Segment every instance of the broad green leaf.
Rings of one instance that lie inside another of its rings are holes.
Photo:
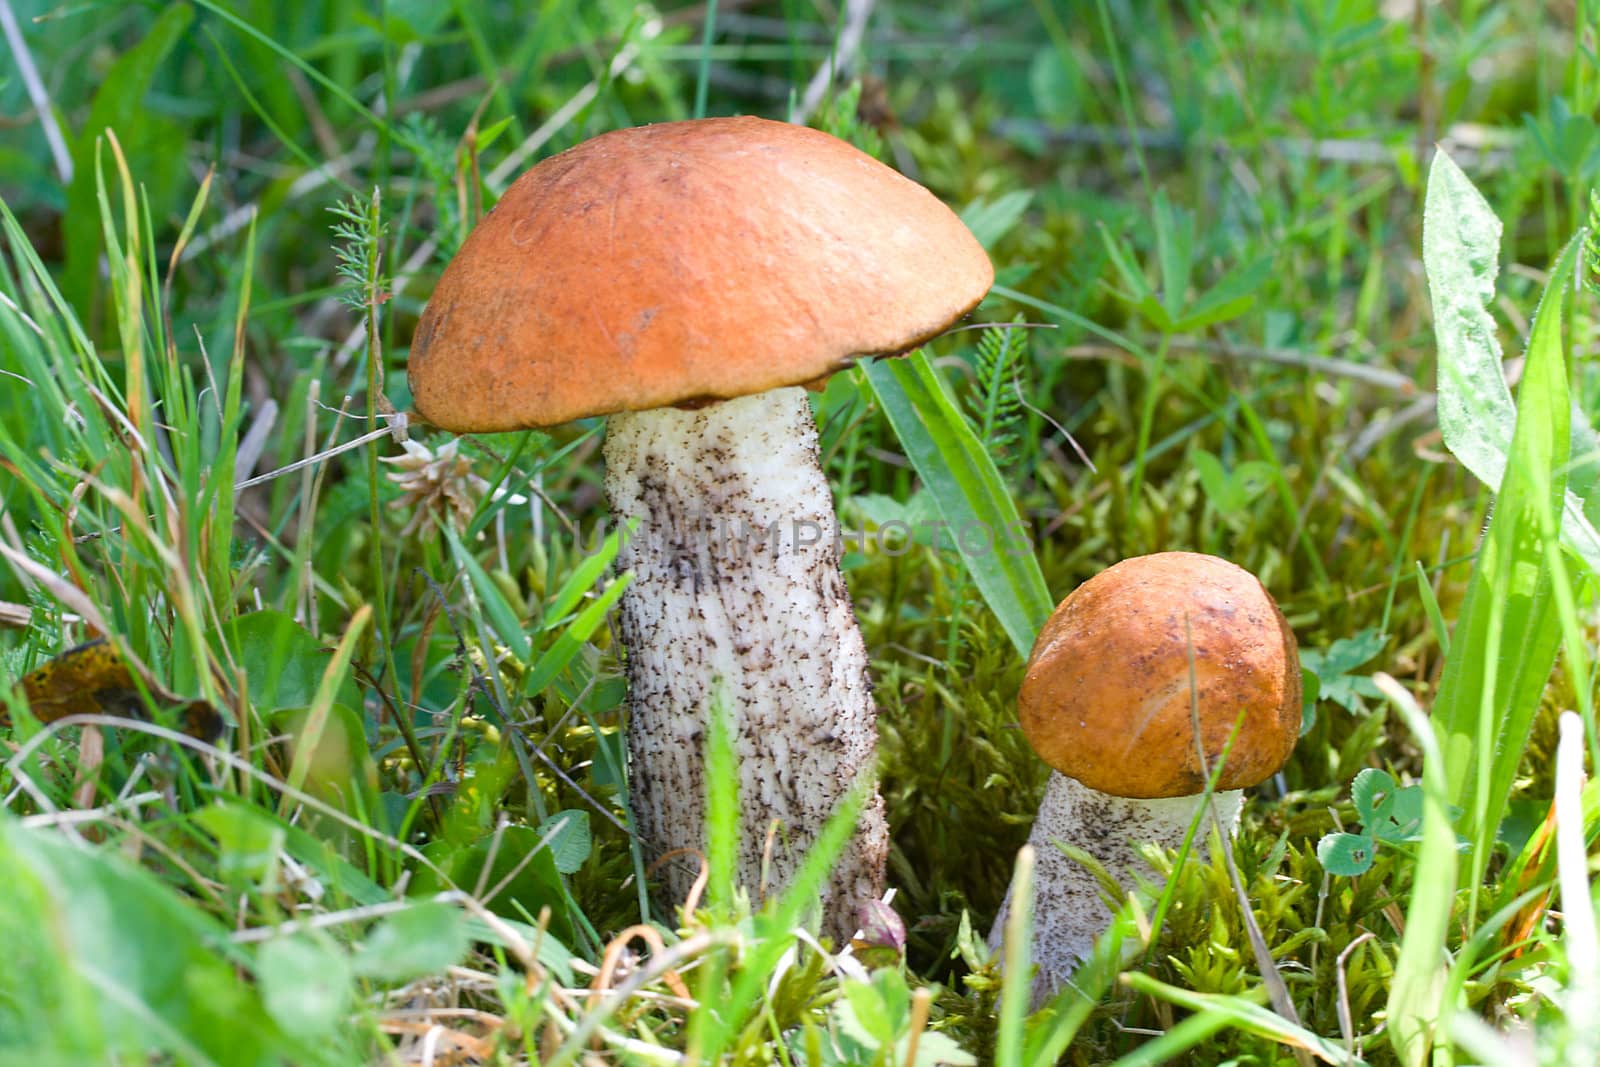
[[[539,825],[537,833],[540,840],[546,842],[545,847],[550,851],[554,865],[561,874],[572,874],[578,871],[587,860],[592,850],[592,839],[587,811],[570,809],[555,813]]]
[[[1321,682],[1316,674],[1302,666],[1301,672],[1302,688],[1302,720],[1298,736],[1304,737],[1316,723],[1316,706],[1321,694]]]
[[[0,871],[5,871],[5,918],[0,920],[6,951],[0,951],[0,1004],[13,1009],[23,1031],[0,1026],[0,1059],[18,1047],[12,1041],[30,1037],[29,1062],[74,1062],[51,1051],[81,1053],[83,1063],[180,1062],[188,1064],[265,1063],[279,1058],[311,1064],[346,1062],[345,1049],[317,1047],[302,1041],[298,1031],[280,1028],[268,1014],[257,989],[240,975],[249,958],[231,945],[226,928],[184,896],[116,852],[74,847],[53,833],[29,831],[0,810]],[[30,945],[47,953],[42,959],[26,951]]]
[[[1273,483],[1273,465],[1261,460],[1247,460],[1235,463],[1231,469],[1224,467],[1220,459],[1206,450],[1197,447],[1190,450],[1190,455],[1201,481],[1206,502],[1228,522],[1246,513],[1252,503],[1263,498]]]
[[[268,892],[278,889],[279,858],[285,848],[287,836],[285,829],[275,818],[257,808],[242,803],[226,802],[204,807],[195,816],[195,821],[216,838],[221,850],[217,872],[232,885],[242,884]]]
[[[956,534],[955,542],[978,589],[1021,655],[1029,655],[1035,637],[1055,606],[1028,538],[1029,532],[990,457],[959,410],[942,377],[921,351],[901,359],[881,359],[860,364],[861,370],[917,472],[931,494],[943,519]],[[990,547],[986,551],[980,538],[962,533],[983,532]]]
[[[1235,508],[1238,502],[1226,470],[1218,457],[1202,448],[1193,448],[1190,453],[1190,460],[1200,479],[1206,501],[1220,511],[1227,512]]]
[[[333,654],[313,635],[287,614],[272,609],[246,613],[220,627],[221,641],[234,665],[245,671],[250,705],[263,712],[311,705],[318,684]],[[185,693],[199,691],[192,661],[181,658],[175,662],[173,689]],[[340,699],[349,704],[359,704],[359,697],[348,684],[340,692]]]
[[[1356,776],[1351,786],[1352,801],[1363,824],[1370,832],[1380,820],[1389,818],[1393,813],[1397,786],[1393,778],[1386,772],[1376,768],[1366,768]]]
[[[890,495],[873,493],[851,496],[846,505],[855,518],[881,529],[892,524],[901,526],[910,531],[910,540],[915,544],[937,547],[954,547],[949,540],[938,536],[939,528],[934,525],[939,519],[938,507],[927,490],[914,490],[904,502]],[[879,545],[887,542],[887,537],[879,537]]]
[[[924,1030],[920,1035],[910,1067],[976,1067],[978,1060],[970,1053],[963,1050],[952,1037],[940,1031]],[[896,1043],[895,1053],[902,1063],[905,1057],[910,1051],[910,1036],[908,1035]]]
[[[1600,545],[1600,490],[1600,437],[1591,426],[1578,400],[1575,396],[1571,414],[1572,423],[1566,506],[1563,522],[1563,538],[1575,547],[1583,545]],[[1580,550],[1579,555],[1593,567],[1592,556]],[[1575,515],[1575,503],[1579,514]]]
[[[1172,328],[1175,333],[1196,333],[1208,327],[1237,317],[1254,305],[1257,291],[1269,276],[1274,260],[1270,257],[1263,257],[1229,272],[1212,287],[1184,307],[1181,316]]]
[[[1376,627],[1368,627],[1350,637],[1338,639],[1323,650],[1303,649],[1300,653],[1301,666],[1315,675],[1318,680],[1320,697],[1340,704],[1352,712],[1361,712],[1364,708],[1363,699],[1379,696],[1368,675],[1354,673],[1357,668],[1373,659],[1386,645],[1389,636]]]
[[[1318,841],[1317,854],[1319,861],[1328,873],[1336,876],[1349,877],[1366,873],[1372,867],[1376,853],[1376,843],[1370,835],[1344,832],[1333,832],[1325,835]]]
[[[1423,259],[1432,303],[1438,351],[1438,421],[1447,447],[1473,474],[1496,491],[1501,485],[1517,415],[1505,377],[1495,323],[1488,309],[1495,296],[1501,226],[1486,201],[1448,155],[1441,151],[1433,159],[1424,206]],[[1593,461],[1582,463],[1562,499],[1562,533],[1564,542],[1594,570],[1600,570],[1600,496],[1596,480],[1600,470]],[[1570,425],[1570,442],[1563,447],[1582,460],[1595,456],[1596,438],[1581,411],[1569,410],[1562,421]]]
[[[331,658],[331,652],[313,635],[289,616],[277,611],[263,610],[241,616],[223,628],[228,643],[237,653],[250,685],[250,697],[255,707],[266,710],[307,706],[312,703],[319,682]]]
[[[1446,152],[1439,151],[1431,166],[1424,206],[1423,260],[1431,297],[1438,354],[1438,419],[1446,445],[1465,466],[1491,487],[1500,485],[1516,413],[1504,376],[1497,327],[1487,307],[1494,300],[1502,226],[1487,202]]]
[[[334,701],[319,712],[316,708],[288,709],[275,713],[267,720],[275,734],[289,737],[293,754],[291,769],[292,784],[307,791],[319,799],[352,815],[376,813],[377,771],[362,718],[350,707]],[[284,815],[294,808],[292,803],[285,807]]]
[[[399,982],[442,971],[459,962],[469,947],[464,915],[459,909],[445,904],[428,901],[419,903],[384,919],[370,932],[352,961],[354,972],[362,976]]]
[[[546,905],[551,909],[550,931],[564,942],[571,941],[573,930],[566,895],[553,853],[533,827],[512,825],[485,834],[464,847],[450,840],[441,840],[424,847],[423,852],[448,875],[453,885],[477,895],[489,909],[500,915],[532,921]],[[411,891],[414,896],[438,892],[448,887],[433,872],[420,869],[413,878]]]
[[[1386,820],[1371,829],[1380,840],[1399,843],[1415,839],[1421,827],[1424,814],[1424,796],[1420,785],[1413,784],[1397,789],[1394,794],[1393,802]]]
[[[332,1032],[345,1017],[350,1002],[352,971],[349,957],[325,936],[291,935],[266,942],[258,949],[255,969],[266,1008],[282,1027],[296,1029],[308,1036],[317,1037]]]
[[[844,987],[844,1001],[838,1016],[843,1031],[868,1050],[876,1050],[892,1042],[905,1020],[903,1012],[895,1010],[887,1001],[879,982],[847,981]]]

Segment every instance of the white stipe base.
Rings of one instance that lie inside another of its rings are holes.
[[[1036,852],[1032,955],[1039,967],[1032,993],[1036,1008],[1063,987],[1078,964],[1092,952],[1095,939],[1109,926],[1112,914],[1104,900],[1102,886],[1088,869],[1067,857],[1057,845],[1057,841],[1078,847],[1097,859],[1125,891],[1133,891],[1139,883],[1158,884],[1158,875],[1137,851],[1141,843],[1153,843],[1167,850],[1179,848],[1203,798],[1199,796],[1155,799],[1122,798],[1101,793],[1059,773],[1052,773],[1029,840]],[[1242,790],[1215,793],[1213,799],[1228,840],[1236,831],[1242,807]],[[1011,901],[1009,893],[990,933],[990,949],[998,950]],[[1196,841],[1202,848],[1210,832],[1209,817],[1200,826]]]

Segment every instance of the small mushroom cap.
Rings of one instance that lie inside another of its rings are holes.
[[[1202,793],[1207,778],[1196,750],[1191,687],[1191,654],[1201,742],[1213,770],[1242,711],[1244,719],[1217,788],[1225,791],[1263,782],[1285,763],[1296,741],[1302,719],[1301,680],[1296,640],[1278,606],[1255,576],[1228,561],[1198,553],[1168,552],[1123,560],[1087,581],[1060,603],[1036,641],[1018,700],[1022,729],[1037,753],[1055,769],[1100,792],[1131,798],[1175,797]]]
[[[865,356],[907,352],[975,308],[994,280],[989,257],[959,219],[927,190],[837,138],[805,127],[750,117],[675,122],[608,132],[541,162],[520,177],[472,233],[444,273],[416,328],[408,370],[417,411],[436,425],[463,433],[552,425],[586,416],[722,399],[817,381]]]

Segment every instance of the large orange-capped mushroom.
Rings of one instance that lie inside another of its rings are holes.
[[[1297,739],[1302,717],[1301,678],[1295,637],[1273,599],[1253,574],[1218,557],[1186,552],[1167,552],[1124,560],[1087,581],[1061,602],[1036,640],[1018,700],[1022,729],[1035,750],[1053,769],[1030,839],[1037,856],[1035,903],[1036,1002],[1061,987],[1111,919],[1095,876],[1063,854],[1056,841],[1084,849],[1126,888],[1155,875],[1137,851],[1144,842],[1175,850],[1194,820],[1210,770],[1223,769],[1213,799],[1218,817],[1230,833],[1238,825],[1243,789],[1263,782],[1284,765]],[[1005,912],[991,937],[998,944]],[[1221,762],[1236,725],[1239,734]]]
[[[981,246],[951,210],[926,189],[838,138],[817,130],[753,116],[663,123],[608,132],[541,162],[517,179],[473,232],[443,274],[415,330],[407,371],[417,411],[432,423],[457,432],[490,432],[549,426],[585,417],[736,398],[819,381],[867,356],[902,354],[938,334],[973,309],[993,283],[993,267]]]
[[[614,130],[540,163],[519,178],[469,237],[440,280],[416,330],[408,371],[417,409],[431,423],[460,432],[502,431],[607,414],[605,485],[614,518],[639,520],[618,561],[634,575],[621,603],[620,636],[627,652],[631,805],[649,854],[701,849],[706,817],[701,743],[708,707],[720,692],[734,711],[741,789],[740,878],[748,887],[785,884],[828,817],[876,763],[876,725],[865,650],[838,565],[840,541],[829,488],[820,468],[816,428],[804,388],[863,357],[909,351],[974,309],[994,280],[988,256],[955,215],[924,188],[825,132],[756,118],[717,118]],[[881,799],[872,797],[824,895],[825,929],[841,938],[853,930],[857,908],[882,894],[888,841]],[[682,862],[666,871],[667,889],[682,900],[696,867]],[[781,825],[765,869],[769,827]]]

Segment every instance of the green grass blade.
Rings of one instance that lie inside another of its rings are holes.
[[[1409,696],[1390,682],[1384,691],[1413,725],[1425,751],[1423,839],[1417,866],[1430,875],[1415,882],[1388,1008],[1396,1049],[1407,1064],[1422,1064],[1437,1039],[1447,977],[1443,954],[1456,888],[1456,832],[1471,841],[1465,885],[1480,884],[1494,841],[1561,638],[1550,560],[1559,553],[1552,541],[1564,503],[1571,411],[1562,334],[1566,292],[1574,276],[1583,234],[1577,235],[1558,258],[1534,319],[1495,511],[1483,540],[1445,661],[1430,728],[1422,723]],[[1451,448],[1486,481],[1495,478],[1493,444],[1504,384],[1484,302],[1491,296],[1498,239],[1498,225],[1463,175],[1441,153],[1430,176],[1424,250],[1440,343],[1440,420]],[[1469,904],[1468,928],[1475,927],[1475,896]],[[1450,808],[1461,810],[1454,828]]]
[[[1048,1067],[1059,1062],[1082,1027],[1087,1023],[1102,999],[1115,983],[1125,957],[1124,946],[1131,938],[1136,944],[1140,937],[1139,920],[1135,915],[1136,906],[1129,900],[1117,909],[1104,933],[1097,938],[1091,956],[1080,963],[1069,984],[1052,999],[1044,1011],[1035,1014],[1030,1022],[1023,1061],[1031,1067]]]
[[[1054,605],[1020,515],[992,460],[957,407],[942,377],[921,351],[902,359],[884,359],[861,363],[862,372],[921,479],[926,484],[980,592],[1022,656],[1028,655],[1038,632]]]
[[[1267,1008],[1238,996],[1200,993],[1167,984],[1140,972],[1128,972],[1123,981],[1137,993],[1159,998],[1195,1013],[1191,1020],[1220,1015],[1221,1023],[1293,1048],[1305,1049],[1326,1063],[1355,1065],[1362,1062],[1331,1041],[1289,1021]],[[1167,1048],[1167,1056],[1205,1039],[1207,1029],[1197,1024],[1195,1028],[1184,1030],[1183,1040],[1188,1044]],[[1156,1062],[1136,1055],[1117,1061],[1117,1065]],[[1176,1029],[1167,1036],[1176,1034]]]
[[[705,6],[705,12],[700,56],[696,79],[696,87],[694,101],[694,118],[705,118],[707,107],[707,94],[709,85],[712,44],[714,40],[717,15],[717,0],[710,0]]]
[[[1443,655],[1448,656],[1450,648],[1450,632],[1428,577],[1427,569],[1417,560],[1415,575],[1419,598],[1423,604],[1435,638]]]
[[[1402,716],[1424,752],[1422,840],[1417,859],[1417,870],[1428,875],[1415,878],[1388,1004],[1388,1019],[1394,1035],[1393,1043],[1402,1060],[1413,1067],[1424,1062],[1439,1025],[1445,981],[1445,941],[1457,884],[1457,850],[1446,791],[1445,757],[1436,734],[1410,694],[1385,673],[1373,679]]]
[[[708,712],[708,729],[705,757],[707,800],[706,852],[709,875],[707,900],[720,919],[726,919],[733,900],[736,886],[739,821],[739,771],[731,709],[724,686],[719,685],[714,688]]]
[[[608,612],[617,602],[631,581],[631,571],[606,586],[605,590],[585,607],[543,654],[528,673],[523,684],[523,692],[529,696],[540,692],[569,664],[604,621]]]
[[[388,130],[386,121],[361,103],[351,92],[294,52],[243,19],[211,0],[195,0],[195,4],[231,26],[241,34],[273,52],[285,63],[293,66],[378,130]]]
[[[716,1063],[735,1034],[743,1027],[753,1006],[764,992],[780,959],[795,943],[794,929],[813,908],[832,868],[855,833],[870,786],[862,782],[849,793],[815,839],[803,863],[774,906],[753,919],[753,933],[741,959],[739,969],[725,998],[715,1001],[718,1010],[705,1010],[694,1015],[689,1047],[699,1051],[703,1063]],[[727,959],[723,950],[713,955],[713,962]]]
[[[1023,1062],[1024,1024],[1031,998],[1034,883],[1035,856],[1032,847],[1024,846],[1019,852],[1016,860],[1010,898],[1013,905],[1008,912],[1003,933],[1003,973],[996,1046],[996,1067],[1018,1067]]]
[[[1233,1021],[1229,1014],[1221,1011],[1209,1011],[1192,1015],[1178,1022],[1160,1036],[1145,1043],[1132,1052],[1116,1060],[1112,1067],[1155,1067],[1172,1062],[1178,1056],[1227,1027]]]
[[[616,557],[624,537],[632,535],[630,531],[615,531],[606,537],[599,548],[576,566],[547,603],[543,615],[543,628],[549,630],[558,625],[599,582]]]
[[[353,615],[318,683],[306,723],[297,741],[287,781],[291,791],[302,789],[321,744],[340,687],[349,670],[359,641],[372,615],[370,605],[361,605]],[[287,791],[281,798],[279,815],[286,815],[295,802]]]
[[[731,708],[721,684],[715,686],[707,712],[708,724],[704,754],[707,808],[705,834],[705,849],[708,872],[707,901],[717,922],[729,922],[736,888],[739,821],[739,777]],[[728,949],[719,946],[711,951],[700,975],[699,994],[703,1007],[691,1018],[688,1044],[693,1062],[697,1052],[707,1062],[716,1062],[742,1017],[744,1011],[735,1011],[725,998],[726,977],[730,962]]]
[[[520,618],[482,566],[463,544],[453,529],[446,525],[442,527],[454,559],[472,584],[484,606],[485,611],[501,643],[515,654],[520,662],[527,663],[531,657],[530,643]]]

